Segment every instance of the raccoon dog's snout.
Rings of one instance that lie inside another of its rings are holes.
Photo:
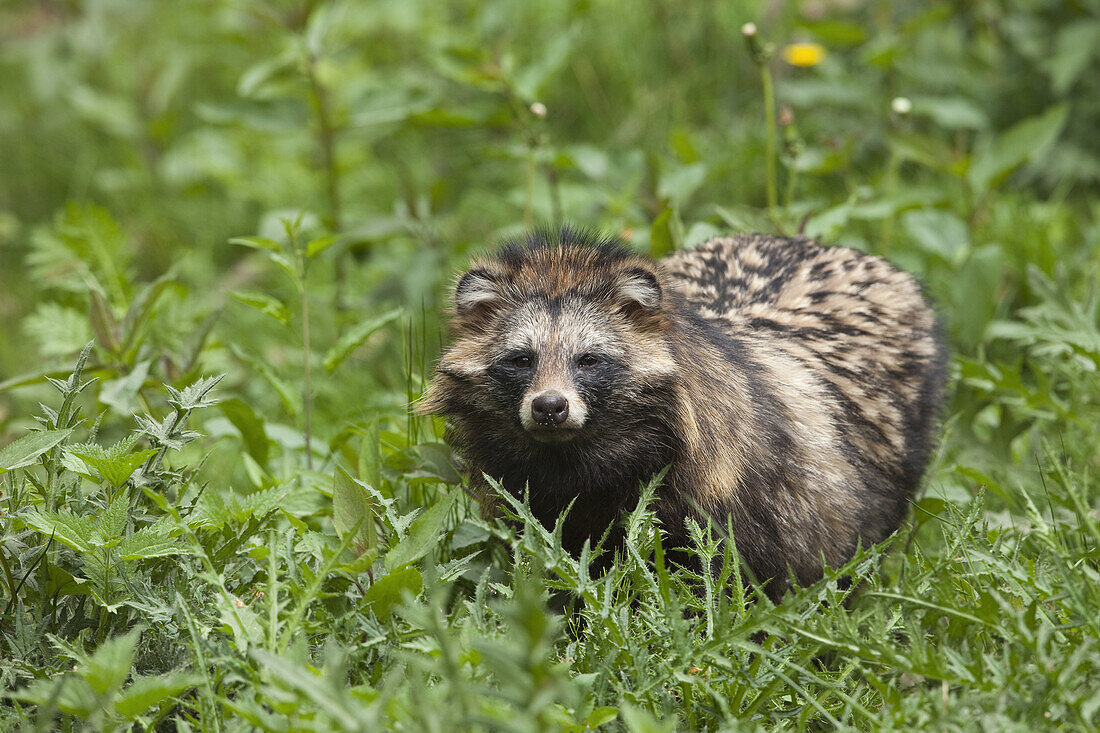
[[[546,392],[534,398],[531,404],[531,415],[535,423],[541,425],[560,425],[566,421],[569,411],[569,402],[563,395],[557,392]]]

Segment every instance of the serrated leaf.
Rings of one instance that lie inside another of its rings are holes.
[[[179,540],[169,535],[172,528],[166,523],[159,522],[126,537],[118,545],[116,549],[117,557],[123,561],[129,561],[176,555],[190,554],[188,550],[180,544]]]
[[[71,433],[72,429],[65,430],[49,430],[32,432],[12,442],[0,450],[0,474],[30,465],[40,456],[59,444]]]
[[[124,493],[116,497],[97,520],[96,532],[99,546],[104,547],[112,547],[122,540],[125,532],[129,507],[129,500]]]
[[[84,463],[92,468],[113,487],[117,488],[125,484],[135,470],[157,451],[153,449],[147,449],[132,453],[127,452],[134,444],[138,436],[134,434],[106,450],[95,444],[81,444],[70,447],[67,452],[81,459]]]
[[[91,518],[75,515],[68,511],[50,512],[34,509],[22,515],[21,519],[27,526],[48,537],[52,537],[63,544],[79,552],[90,552],[93,548],[93,542],[96,536],[96,526]]]
[[[358,556],[377,547],[376,511],[373,499],[361,484],[341,467],[337,466],[334,473],[333,496],[333,523],[338,535],[342,539],[355,529],[355,537],[351,544],[354,554]]]
[[[418,560],[429,552],[441,536],[444,522],[454,505],[460,492],[452,489],[440,501],[425,511],[412,523],[406,536],[386,554],[385,563],[387,570],[393,570]]]
[[[284,325],[289,325],[290,319],[289,309],[279,300],[262,292],[254,291],[232,291],[231,296],[238,301],[256,309],[273,318]]]
[[[22,322],[23,331],[37,342],[40,352],[45,356],[67,356],[76,351],[93,336],[86,314],[81,311],[52,302],[40,302],[31,313]]]
[[[99,697],[86,681],[71,675],[64,675],[52,679],[35,681],[25,687],[9,694],[13,698],[42,706],[53,705],[65,713],[86,719],[101,706]]]
[[[137,643],[142,632],[142,627],[137,627],[125,635],[111,639],[101,644],[78,670],[78,674],[99,694],[105,695],[121,686],[130,673]]]
[[[342,363],[353,350],[359,346],[372,334],[383,326],[398,318],[402,311],[398,308],[384,313],[374,318],[362,322],[342,336],[337,343],[325,354],[324,365],[327,371],[332,372]]]
[[[161,703],[165,700],[201,684],[203,679],[200,675],[189,673],[169,673],[164,675],[137,678],[116,698],[114,706],[117,713],[127,719],[133,719],[143,712]]]

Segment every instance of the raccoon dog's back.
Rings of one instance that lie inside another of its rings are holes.
[[[823,248],[808,240],[758,236],[726,236],[656,262],[632,253],[621,242],[566,228],[506,244],[497,256],[476,261],[455,287],[452,338],[418,410],[447,416],[449,442],[462,457],[474,487],[482,487],[485,473],[519,496],[528,488],[534,513],[548,526],[574,500],[562,537],[571,551],[600,536],[622,511],[636,505],[640,485],[668,465],[655,509],[674,544],[687,544],[685,519],[731,526],[741,556],[774,599],[784,592],[789,569],[802,584],[821,577],[821,557],[834,566],[848,560],[858,544],[878,542],[898,527],[921,480],[931,450],[942,399],[945,357],[935,318],[916,281],[884,260],[844,248]]]

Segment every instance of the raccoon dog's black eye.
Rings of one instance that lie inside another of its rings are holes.
[[[512,362],[515,367],[522,369],[526,369],[532,367],[532,358],[528,355],[521,355],[513,358]]]
[[[597,365],[600,360],[596,355],[590,354],[584,354],[577,360],[577,364],[582,367],[591,367]]]

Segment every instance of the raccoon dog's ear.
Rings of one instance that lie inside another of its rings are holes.
[[[460,279],[455,289],[454,300],[456,310],[459,315],[466,315],[483,306],[490,306],[498,302],[502,296],[501,285],[496,274],[486,269],[478,268],[465,273]]]
[[[618,273],[614,285],[616,295],[618,299],[630,306],[648,311],[657,309],[661,305],[662,291],[655,274],[648,270],[641,267],[630,267]]]

